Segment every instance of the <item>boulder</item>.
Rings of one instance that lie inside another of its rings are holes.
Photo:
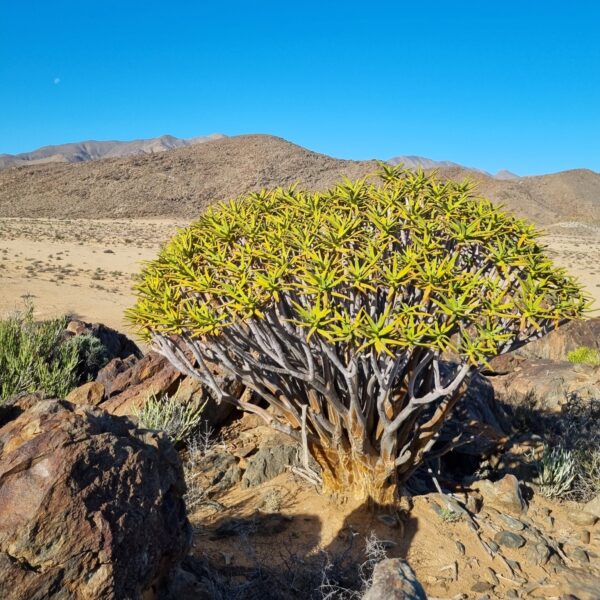
[[[120,416],[133,414],[137,409],[141,408],[150,395],[176,394],[179,400],[184,403],[191,402],[204,404],[203,419],[213,427],[220,427],[236,409],[234,405],[225,402],[217,403],[198,380],[181,374],[166,358],[152,351],[139,360],[131,356],[126,359],[117,358],[108,363],[98,374],[96,382],[104,386],[105,392],[101,407],[109,412]],[[241,383],[228,375],[221,369],[213,365],[211,369],[217,382],[235,396],[240,397],[245,389]]]
[[[217,403],[202,384],[196,379],[190,377],[186,377],[180,382],[177,392],[177,397],[183,402],[191,402],[204,404],[203,415],[203,419],[212,426],[217,428],[224,424],[227,420],[237,409],[234,405],[226,402]],[[239,398],[245,389],[242,383],[225,374],[222,370],[213,369],[213,373],[218,384],[225,387],[231,394]]]
[[[363,600],[428,600],[423,588],[417,579],[415,574],[407,562],[399,558],[392,559],[384,559],[375,566],[373,573],[372,582],[369,588],[363,597]]]
[[[488,454],[507,443],[511,426],[509,419],[502,407],[496,400],[493,386],[487,378],[475,372],[472,378],[464,396],[454,409],[440,436],[440,441],[442,445],[461,434],[463,439],[468,441],[459,447],[458,453],[480,457],[482,455]]]
[[[512,405],[532,404],[535,408],[556,412],[560,410],[572,394],[583,400],[592,400],[600,397],[600,366],[580,365],[575,365],[568,362],[557,362],[549,360],[529,359],[518,359],[514,364],[514,371],[501,375],[489,376],[497,399]]]
[[[123,362],[112,361],[98,373],[97,381],[103,384],[108,396],[101,406],[104,410],[117,415],[130,415],[143,406],[144,402],[152,395],[174,394],[177,389],[182,376],[164,357],[155,352],[150,352],[144,357],[127,368],[123,368]]]
[[[76,405],[66,401],[44,400],[33,403],[26,397],[1,411],[0,444],[0,597],[4,600],[80,599],[135,600],[158,598],[161,588],[190,548],[191,529],[187,519],[183,497],[185,486],[178,456],[165,435],[138,429],[129,419],[116,417],[96,408]]]
[[[592,318],[594,319],[572,321],[562,325],[545,336],[534,341],[524,346],[515,353],[521,356],[531,358],[556,361],[566,361],[568,353],[582,346],[600,349],[600,318]]]
[[[242,478],[242,488],[248,488],[257,486],[265,482],[270,480],[284,472],[291,466],[300,466],[298,446],[287,439],[282,439],[278,436],[264,443],[256,453],[248,459],[246,469]]]

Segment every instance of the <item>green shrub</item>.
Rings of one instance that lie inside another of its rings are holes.
[[[64,397],[71,389],[77,385],[79,356],[77,345],[63,339],[66,322],[65,318],[36,322],[33,318],[33,307],[29,305],[22,313],[18,313],[0,322],[0,402],[18,393],[40,391],[49,396]]]
[[[170,397],[165,395],[161,396],[151,395],[141,409],[135,410],[134,414],[138,419],[141,426],[147,429],[164,431],[169,437],[174,445],[179,445],[188,440],[193,433],[197,430],[200,423],[204,406],[193,403],[184,403],[178,400],[176,395]]]
[[[581,346],[567,354],[568,361],[574,364],[596,365],[600,365],[600,353],[597,349],[584,346]]]
[[[109,358],[106,349],[98,338],[90,335],[65,336],[65,328],[69,318],[63,317],[36,322],[33,317],[33,305],[27,304],[24,310],[0,321],[0,403],[12,396],[24,392],[42,392],[45,396],[64,398],[73,388],[90,379],[107,363]]]
[[[579,285],[546,257],[534,228],[473,194],[469,183],[441,182],[436,177],[384,165],[378,180],[344,181],[326,193],[309,193],[296,188],[257,192],[211,208],[189,227],[180,231],[145,268],[137,285],[138,303],[128,314],[143,335],[182,372],[200,378],[218,401],[227,401],[261,416],[269,425],[302,441],[305,436],[310,451],[322,468],[324,488],[329,491],[369,496],[381,503],[393,501],[398,482],[406,480],[427,456],[448,450],[436,445],[444,422],[462,396],[471,373],[493,356],[513,350],[565,321],[580,317],[588,305]],[[254,401],[237,400],[219,386],[210,367],[216,362],[255,392]],[[457,357],[453,364],[443,364],[440,357],[446,351]]]

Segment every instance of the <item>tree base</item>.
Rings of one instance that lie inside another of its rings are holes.
[[[350,452],[345,452],[319,447],[312,447],[313,456],[322,469],[323,493],[342,499],[363,500],[376,506],[384,506],[397,505],[399,498],[396,470],[393,464],[385,464],[379,456],[354,455]]]

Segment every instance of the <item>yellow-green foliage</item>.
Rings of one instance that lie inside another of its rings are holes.
[[[344,181],[325,193],[312,193],[293,188],[253,193],[212,208],[165,246],[156,260],[146,265],[137,287],[139,300],[128,316],[179,370],[202,381],[214,397],[261,416],[270,426],[305,442],[321,469],[325,490],[367,496],[380,503],[394,502],[397,483],[408,479],[430,453],[437,457],[459,441],[443,439],[442,427],[462,395],[474,368],[496,354],[509,351],[583,313],[587,304],[578,284],[548,261],[532,227],[473,194],[469,183],[443,182],[425,174],[384,166],[377,180]],[[232,396],[214,376],[211,365],[216,363],[255,393],[252,400]],[[452,364],[443,363],[441,353],[452,349],[456,358]],[[266,401],[273,410],[267,411],[256,398]]]
[[[574,364],[596,365],[600,365],[600,353],[598,349],[582,346],[568,353],[567,356],[568,361]]]
[[[146,336],[188,333],[195,337],[220,336],[232,324],[263,318],[267,309],[280,306],[283,320],[330,344],[341,342],[357,349],[373,348],[377,353],[394,353],[396,348],[419,346],[441,351],[453,349],[475,364],[526,341],[529,337],[582,314],[587,303],[578,284],[561,269],[555,268],[545,255],[534,228],[473,194],[469,183],[441,182],[433,176],[385,166],[378,180],[344,181],[325,193],[311,193],[292,188],[253,193],[213,207],[165,246],[157,260],[146,265],[137,288],[139,301],[129,315]]]

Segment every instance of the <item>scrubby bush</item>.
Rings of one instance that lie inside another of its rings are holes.
[[[600,365],[600,353],[597,349],[584,346],[581,346],[567,354],[568,361],[574,364],[596,365]]]
[[[176,395],[172,396],[162,395],[163,396],[151,395],[145,402],[141,409],[135,409],[134,414],[138,419],[141,426],[148,429],[164,431],[169,437],[174,445],[179,445],[189,439],[192,433],[198,429],[202,416],[203,405],[192,402],[184,403],[179,400]]]
[[[381,503],[393,501],[397,484],[407,479],[427,456],[448,450],[437,443],[442,426],[461,397],[472,372],[491,357],[516,348],[583,313],[587,303],[577,283],[547,259],[534,228],[473,194],[470,184],[439,180],[434,176],[385,165],[376,180],[344,181],[326,193],[310,193],[294,188],[259,192],[213,207],[189,227],[180,231],[153,262],[147,264],[137,285],[138,302],[128,314],[148,340],[181,371],[202,381],[219,401],[227,401],[260,416],[273,427],[301,440],[305,432],[310,452],[322,468],[325,490],[368,496]],[[213,362],[235,375],[270,407],[229,396],[218,384],[210,369]],[[442,364],[441,353],[452,353],[455,362]]]
[[[90,336],[65,337],[66,317],[35,322],[33,315],[33,306],[29,303],[24,310],[0,321],[0,403],[15,394],[40,391],[48,396],[65,397],[69,391],[87,379],[89,364],[102,360],[101,356],[104,349],[100,341]]]

